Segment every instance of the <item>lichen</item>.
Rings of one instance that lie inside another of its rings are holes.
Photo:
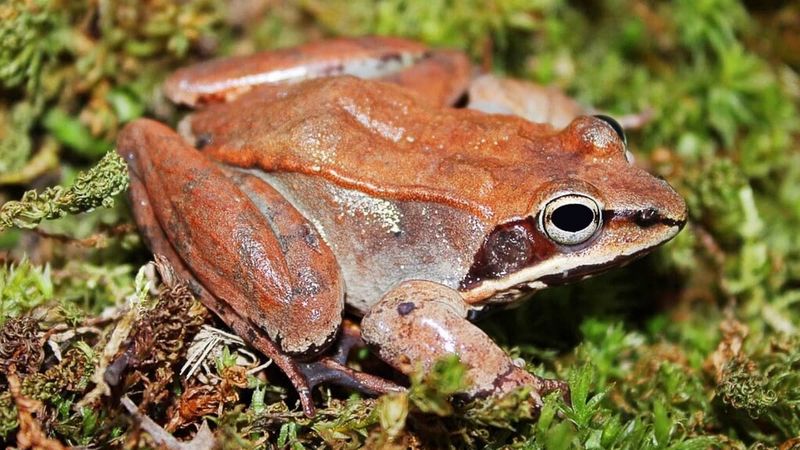
[[[13,226],[24,228],[34,228],[41,220],[50,220],[62,217],[67,214],[74,214],[91,211],[98,207],[109,207],[113,205],[116,196],[128,188],[127,165],[113,150],[105,155],[95,167],[77,176],[76,181],[69,187],[56,186],[48,188],[40,193],[34,190],[28,191],[23,195],[21,200],[7,202],[0,207],[0,231]]]

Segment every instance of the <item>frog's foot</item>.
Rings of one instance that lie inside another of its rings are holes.
[[[345,365],[348,353],[352,347],[362,342],[357,327],[353,328],[353,324],[345,322],[341,335],[327,356],[318,357],[311,361],[301,362],[285,354],[270,340],[249,323],[231,315],[236,314],[216,302],[221,309],[214,311],[240,336],[256,349],[271,358],[286,375],[296,391],[305,415],[312,418],[315,414],[315,408],[313,400],[313,388],[322,384],[333,384],[352,389],[372,395],[401,391],[403,387],[382,378],[354,370]],[[216,300],[205,298],[204,304],[212,306]]]
[[[403,391],[405,388],[385,379],[349,368],[330,357],[323,357],[316,361],[304,363],[298,363],[298,371],[303,374],[308,384],[312,388],[321,384],[332,384],[374,395]]]
[[[373,395],[402,391],[404,388],[392,382],[382,378],[352,369],[346,366],[347,359],[352,348],[364,345],[359,326],[348,320],[345,320],[339,337],[332,348],[324,356],[309,362],[303,362],[297,363],[297,369],[304,377],[307,383],[311,388],[321,384],[333,384]]]
[[[561,381],[542,379],[515,365],[509,356],[480,329],[466,319],[468,307],[457,292],[440,284],[424,281],[409,281],[403,283],[383,297],[368,313],[362,321],[362,332],[365,341],[378,349],[379,354],[382,359],[405,374],[421,369],[425,371],[430,370],[435,362],[444,356],[456,354],[467,369],[467,376],[473,384],[465,394],[471,398],[478,398],[506,393],[520,386],[531,386],[531,394],[538,410],[541,405],[541,396],[556,390],[561,391],[567,399],[569,391],[567,384]]]

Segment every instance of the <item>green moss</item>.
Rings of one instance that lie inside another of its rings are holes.
[[[0,438],[4,439],[8,439],[12,432],[15,432],[19,426],[17,416],[17,410],[10,392],[4,391],[0,393]]]
[[[52,2],[45,0],[26,1],[22,0],[11,0],[0,7],[0,39],[4,44],[0,50],[0,87],[6,88],[23,87],[30,96],[36,97],[41,84],[42,71],[52,69],[56,58],[66,47],[67,42],[59,31],[66,29],[66,18],[61,9],[56,7]]]
[[[0,134],[3,138],[0,142],[0,173],[7,174],[21,169],[29,159],[32,152],[33,145],[30,134],[36,119],[37,112],[35,107],[29,103],[21,102],[7,108],[0,108]]]
[[[0,267],[0,326],[9,318],[18,316],[48,302],[53,299],[54,287],[49,266],[39,267],[34,266],[28,260],[24,260],[17,265],[11,265]]]
[[[71,403],[70,393],[80,393],[85,392],[96,367],[96,356],[92,350],[84,344],[66,353],[62,361],[57,365],[42,373],[38,373],[25,378],[21,388],[21,394],[30,398],[51,403],[57,407],[62,403],[66,401]]]
[[[408,394],[409,400],[415,408],[424,413],[429,413],[444,416],[452,415],[454,411],[450,401],[451,396],[462,391],[468,386],[466,376],[466,369],[460,362],[457,356],[453,355],[437,362],[429,373],[418,372],[411,380],[412,386]]]
[[[420,2],[408,2],[400,0],[388,0],[375,3],[368,0],[356,1],[329,1],[305,0],[301,4],[324,26],[335,34],[348,35],[378,34],[414,37],[435,45],[470,49],[475,56],[481,56],[485,45],[492,43],[499,52],[508,52],[510,56],[517,48],[520,37],[543,25],[540,17],[552,12],[560,2],[552,1],[497,0],[489,2],[478,0],[457,1],[435,0]],[[396,19],[403,16],[403,20]]]
[[[576,361],[560,376],[569,380],[572,391],[572,405],[568,406],[551,399],[548,407],[561,411],[570,422],[566,423],[555,420],[549,424],[539,424],[534,444],[539,448],[635,448],[706,448],[710,446],[723,447],[723,438],[710,433],[704,428],[707,424],[698,413],[711,410],[701,372],[687,365],[687,360],[678,347],[661,343],[648,344],[647,337],[637,332],[625,331],[621,324],[606,323],[590,320],[583,324],[585,340],[576,351]]]

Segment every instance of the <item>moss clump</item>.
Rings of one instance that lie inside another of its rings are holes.
[[[46,433],[69,442],[88,442],[89,436],[95,442],[103,442],[106,435],[98,432],[97,436],[90,436],[97,429],[86,429],[87,421],[98,418],[91,410],[73,412],[72,408],[78,396],[86,391],[97,363],[91,350],[85,345],[65,352],[62,361],[42,372],[32,373],[22,379],[18,396],[44,403],[44,414],[39,416],[46,419],[43,425]],[[11,390],[5,390],[0,395],[0,438],[11,442],[12,433],[19,429],[18,412]],[[8,376],[17,376],[12,370]]]
[[[0,329],[0,373],[6,374],[13,373],[28,374],[37,373],[43,358],[43,352],[38,334],[39,329],[37,320],[30,317],[22,317],[18,318],[11,318],[4,323]]]
[[[55,32],[66,29],[68,25],[63,14],[59,14],[52,2],[38,0],[34,1],[12,0],[0,6],[0,38],[4,43],[0,53],[0,85],[9,88],[22,87],[30,95],[37,95],[42,82],[41,72],[53,69],[58,55],[66,49],[67,43],[62,34]]]
[[[800,428],[800,395],[797,388],[800,382],[800,342],[796,336],[779,336],[765,346],[757,349],[753,354],[741,354],[728,361],[721,371],[717,387],[716,398],[721,404],[725,415],[724,419],[733,423],[752,439],[762,441],[771,441],[777,443],[790,440]]]

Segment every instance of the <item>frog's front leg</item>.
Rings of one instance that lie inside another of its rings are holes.
[[[471,387],[466,393],[471,399],[506,393],[519,386],[530,386],[537,407],[541,405],[541,396],[558,389],[567,397],[569,390],[565,382],[540,378],[515,365],[509,356],[480,329],[467,320],[468,306],[454,289],[432,282],[415,280],[405,282],[393,289],[371,308],[362,321],[362,333],[365,341],[376,348],[381,358],[403,373],[408,374],[417,370],[429,371],[435,362],[445,356],[455,354],[466,367]]]
[[[154,253],[164,255],[204,303],[245,340],[275,361],[296,387],[306,414],[314,414],[310,388],[321,382],[333,382],[375,393],[398,389],[396,385],[345,367],[341,358],[324,355],[325,351],[340,335],[344,302],[343,283],[333,254],[311,225],[280,195],[260,179],[246,174],[228,173],[185,142],[169,128],[151,120],[139,120],[130,124],[119,134],[118,151],[127,160],[130,171],[132,204],[136,221]]]

